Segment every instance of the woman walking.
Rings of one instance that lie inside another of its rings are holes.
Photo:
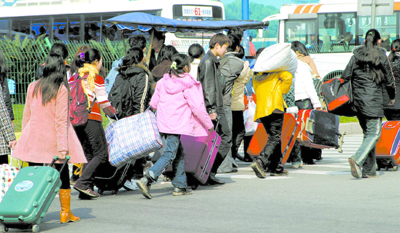
[[[47,59],[43,71],[43,77],[28,86],[27,96],[23,115],[21,136],[13,154],[14,157],[28,162],[30,166],[39,166],[51,162],[54,156],[58,155],[59,159],[65,159],[66,154],[71,156],[70,163],[84,163],[86,160],[82,148],[69,119],[69,89],[66,77],[66,70],[63,58],[57,54],[50,54]],[[60,218],[60,223],[74,222],[79,220],[79,217],[74,216],[70,209],[71,192],[68,165],[60,173],[61,182],[62,182],[59,195],[61,207]],[[62,164],[57,163],[55,168],[60,171]]]
[[[386,87],[390,101],[388,105],[393,105],[395,97],[395,88],[394,79],[390,69],[390,65],[386,56],[386,51],[378,46],[381,38],[379,32],[375,29],[371,29],[366,33],[365,40],[365,44],[357,48],[353,51],[353,55],[345,69],[342,75],[342,79],[346,82],[352,81],[352,90],[354,105],[357,110],[357,117],[364,134],[364,138],[361,145],[354,155],[349,158],[349,163],[351,167],[351,173],[354,178],[367,178],[373,176],[377,177],[376,168],[375,145],[379,139],[381,131],[382,118],[384,114],[383,107],[383,88]]]

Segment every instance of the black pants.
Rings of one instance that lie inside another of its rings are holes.
[[[93,188],[94,175],[100,164],[108,162],[108,152],[107,143],[104,130],[101,122],[93,120],[88,120],[86,124],[82,126],[74,127],[75,131],[82,145],[86,158],[88,162],[84,167],[81,177],[76,182],[75,186],[81,189]]]
[[[215,159],[214,164],[211,170],[211,175],[215,175],[217,172],[218,168],[221,164],[227,155],[231,147],[232,139],[232,133],[229,127],[226,117],[224,113],[224,109],[222,108],[221,110],[217,112],[218,116],[220,117],[219,121],[219,125],[217,129],[215,129],[218,134],[221,138],[221,142],[217,155]],[[213,121],[214,125],[215,124],[217,122]]]
[[[264,127],[267,133],[268,137],[268,143],[261,152],[259,157],[265,166],[269,165],[268,166],[272,174],[278,170],[283,170],[283,167],[278,165],[280,162],[282,157],[281,142],[281,135],[283,124],[284,114],[276,114],[274,113],[270,115],[259,119]]]
[[[238,157],[237,155],[241,144],[244,138],[245,134],[245,128],[244,124],[243,111],[232,111],[232,145],[231,149],[233,158],[237,158]]]
[[[8,164],[9,160],[8,162],[8,155],[0,155],[0,164]]]
[[[385,109],[384,112],[384,114],[388,121],[389,120],[398,120],[396,121],[400,120],[400,109]]]
[[[61,185],[61,189],[70,189],[70,185],[69,170],[68,164],[66,164],[64,168],[61,172],[60,174],[60,178],[62,183]],[[43,163],[35,163],[29,162],[29,166],[43,166]],[[55,168],[60,172],[61,169],[63,164],[55,164]]]

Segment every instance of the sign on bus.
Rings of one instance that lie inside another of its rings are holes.
[[[212,7],[191,6],[182,6],[182,15],[185,16],[191,16],[208,17],[212,17]]]

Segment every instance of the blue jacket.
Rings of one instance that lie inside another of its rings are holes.
[[[111,90],[111,88],[112,88],[117,76],[120,73],[116,70],[121,64],[122,66],[122,59],[124,58],[121,58],[113,62],[112,67],[112,68],[109,73],[105,80],[105,88],[108,95]]]

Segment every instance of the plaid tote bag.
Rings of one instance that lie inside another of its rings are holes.
[[[127,162],[134,159],[138,159],[143,157],[162,148],[162,140],[157,126],[155,114],[149,110],[147,110],[142,113],[124,118],[110,125],[106,130],[106,134],[109,150],[109,161],[113,166],[118,167],[122,166]]]

